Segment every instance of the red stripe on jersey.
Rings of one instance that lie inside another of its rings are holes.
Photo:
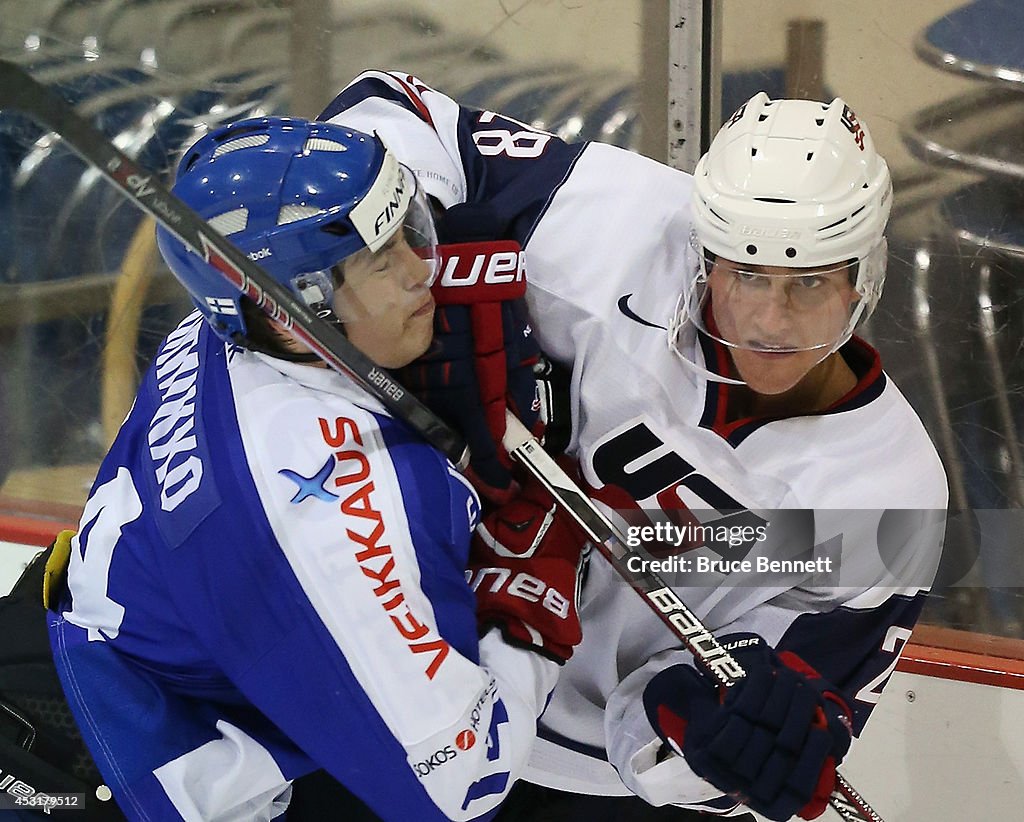
[[[581,473],[579,485],[590,498],[602,502],[612,508],[621,512],[628,511],[643,513],[635,499],[621,487],[610,483],[598,488],[591,485]]]
[[[880,382],[884,377],[879,352],[862,339],[855,336],[840,350],[858,379],[855,386],[831,405],[819,412],[792,415],[788,417],[745,417],[728,422],[729,405],[736,388],[726,383],[709,384],[705,404],[705,413],[701,423],[735,446],[753,431],[765,424],[784,418],[825,415],[850,410],[868,402],[881,392]],[[707,338],[714,353],[716,372],[722,374],[729,374],[729,364],[727,348],[711,337]],[[714,411],[709,424],[705,421],[709,418],[709,410]],[[707,346],[704,353],[707,360]]]
[[[871,387],[882,374],[882,367],[879,352],[861,338],[853,336],[848,344],[850,353],[856,361],[850,364],[855,373],[860,375],[856,384],[852,389],[821,413],[827,413],[844,410],[844,408],[857,400],[867,389]]]
[[[416,90],[415,86],[409,84],[417,82],[415,78],[411,75],[407,75],[405,80],[396,74],[390,72],[387,74],[396,81],[414,106],[422,118],[433,128],[437,130],[428,108],[424,103]]]

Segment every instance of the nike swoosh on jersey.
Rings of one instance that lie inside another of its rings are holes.
[[[629,298],[632,297],[632,293],[628,293],[619,298],[617,305],[621,313],[629,319],[642,325],[667,331],[666,327],[649,321],[642,318],[635,313],[629,308],[628,303]]]

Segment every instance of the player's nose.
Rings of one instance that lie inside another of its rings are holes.
[[[421,258],[410,246],[404,245],[399,251],[403,287],[410,290],[422,286],[428,282],[432,270],[429,262]]]
[[[776,280],[770,280],[765,288],[760,292],[756,309],[753,313],[754,325],[764,330],[780,330],[787,329],[792,325],[793,317],[793,309],[789,284],[780,279]]]

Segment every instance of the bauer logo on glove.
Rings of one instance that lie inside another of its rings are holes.
[[[441,274],[431,289],[436,303],[433,343],[425,355],[396,373],[402,383],[426,405],[465,437],[472,457],[466,476],[489,502],[500,505],[512,500],[517,490],[511,474],[512,462],[501,445],[505,432],[506,409],[511,411],[538,437],[542,434],[540,394],[534,368],[541,356],[531,330],[524,298],[526,287],[524,254],[515,241],[446,244],[439,247]]]
[[[577,610],[588,544],[585,535],[568,514],[558,509],[549,493],[535,480],[527,480],[517,498],[485,516],[473,535],[466,578],[477,597],[477,621],[482,630],[497,625],[507,642],[535,651],[561,664],[571,657],[574,647],[583,639]]]
[[[524,296],[526,280],[525,254],[516,242],[511,241],[484,243],[466,243],[441,246],[442,256],[437,284],[444,297],[444,301],[438,300],[439,304],[470,304],[478,302],[509,300]],[[476,285],[486,286],[486,293],[481,294]]]

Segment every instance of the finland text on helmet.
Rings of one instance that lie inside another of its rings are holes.
[[[841,98],[829,104],[802,100],[771,100],[762,91],[742,106],[723,126],[696,167],[692,199],[693,225],[687,260],[687,279],[671,333],[673,346],[686,358],[685,329],[695,327],[730,347],[779,353],[819,350],[823,359],[849,340],[857,324],[871,314],[882,292],[887,256],[884,232],[891,207],[892,189],[889,172],[865,127]]]
[[[360,282],[393,278],[389,300],[407,300],[411,308],[424,299],[410,284],[429,285],[436,273],[436,235],[429,205],[411,170],[400,164],[378,137],[333,124],[280,117],[247,119],[210,132],[188,149],[180,162],[172,192],[322,317],[347,323],[372,318],[377,311],[395,309],[361,297]],[[160,227],[157,239],[162,255],[217,333],[225,339],[243,343],[247,332],[238,291],[217,271]]]

